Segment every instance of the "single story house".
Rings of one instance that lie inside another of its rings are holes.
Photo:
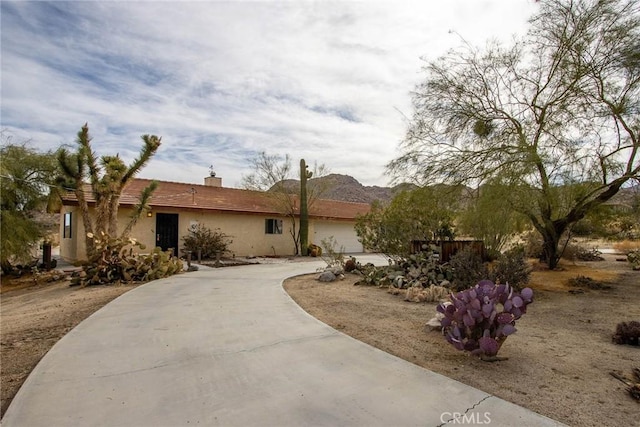
[[[200,224],[213,230],[219,229],[233,240],[229,250],[237,256],[294,255],[295,249],[290,232],[292,221],[276,208],[273,197],[264,192],[222,187],[221,178],[211,176],[205,178],[205,185],[160,181],[149,203],[151,210],[138,221],[130,235],[145,245],[147,249],[159,246],[164,250],[172,248],[181,256],[182,238],[193,224]],[[367,213],[370,208],[368,204],[326,200],[316,200],[310,208],[309,217],[309,242],[319,245],[323,239],[333,236],[339,246],[343,246],[346,253],[355,253],[364,251],[354,229],[356,215]],[[86,260],[85,232],[75,193],[69,192],[63,196],[60,220],[60,256],[69,261]],[[121,194],[118,216],[118,224],[121,230],[125,227],[142,191],[152,181],[147,179],[133,179]],[[96,203],[88,190],[86,195],[90,208]]]

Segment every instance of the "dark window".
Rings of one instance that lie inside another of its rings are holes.
[[[63,238],[71,238],[72,236],[72,212],[68,212],[64,214],[64,221]]]
[[[282,220],[280,219],[266,219],[265,222],[265,233],[268,234],[282,234]]]

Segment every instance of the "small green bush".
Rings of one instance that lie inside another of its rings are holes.
[[[228,235],[222,232],[218,229],[213,230],[201,224],[196,224],[189,227],[189,234],[183,237],[183,251],[189,251],[196,255],[200,249],[202,259],[216,258],[216,253],[219,252],[223,255],[229,252],[229,245],[233,242]]]
[[[489,277],[489,273],[487,265],[483,262],[482,258],[469,247],[459,250],[451,259],[449,263],[453,270],[453,288],[458,291],[467,289],[473,286],[477,283]]]
[[[523,247],[516,247],[499,256],[492,269],[489,276],[492,281],[496,283],[508,283],[514,289],[518,291],[525,285],[528,284],[531,272],[531,268],[529,265],[525,256],[525,251]]]

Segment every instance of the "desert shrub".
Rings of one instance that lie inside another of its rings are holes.
[[[528,284],[531,272],[531,268],[529,265],[525,256],[525,252],[523,247],[514,247],[500,256],[495,263],[490,273],[489,277],[496,283],[509,283],[515,290],[520,290],[524,285]]]
[[[489,277],[489,273],[487,265],[482,260],[481,256],[474,252],[471,248],[468,247],[461,250],[451,257],[449,264],[453,270],[453,288],[456,290],[460,290],[467,289],[485,278]]]
[[[640,337],[640,322],[636,321],[631,321],[629,322],[623,322],[619,323],[616,327],[616,331],[612,337],[613,342],[617,344],[627,344],[636,346],[640,345],[639,343]]]
[[[533,231],[529,231],[522,236],[523,242],[523,246],[525,254],[525,257],[529,258],[542,259],[543,257],[543,240],[541,236],[538,232]]]
[[[213,230],[201,224],[194,224],[188,228],[188,234],[182,238],[183,242],[183,251],[189,251],[195,254],[200,250],[202,259],[215,258],[217,252],[224,254],[229,252],[229,245],[233,242],[228,235],[222,232],[218,229]]]
[[[640,249],[632,251],[630,251],[627,255],[627,259],[628,261],[631,265],[633,270],[640,270]]]
[[[582,261],[604,261],[604,258],[602,256],[602,252],[599,251],[598,248],[594,248],[588,249],[580,245],[577,250],[575,255],[575,259]]]
[[[594,290],[604,290],[611,289],[612,286],[600,281],[598,281],[586,276],[579,275],[569,279],[568,284],[572,287],[582,288],[586,288]]]
[[[575,241],[571,241],[566,244],[562,253],[562,258],[573,261],[604,261],[604,258],[602,256],[602,252],[596,247],[587,248],[584,244],[576,243]]]
[[[157,247],[149,254],[134,254],[134,247],[145,249],[144,245],[131,238],[114,238],[104,233],[98,236],[88,233],[88,237],[93,239],[94,245],[94,251],[87,264],[83,268],[83,274],[73,279],[71,284],[92,285],[141,281],[148,281],[170,276],[182,270],[183,265],[180,259],[172,255],[171,251],[163,251]]]
[[[344,246],[338,246],[337,242],[333,236],[320,240],[323,250],[319,251],[322,258],[327,264],[328,267],[339,267],[344,268],[345,263],[344,250]]]
[[[438,302],[442,300],[447,297],[450,293],[450,289],[442,286],[431,285],[425,289],[421,286],[414,286],[410,287],[406,290],[405,297],[405,301],[416,302]]]
[[[562,257],[566,260],[573,261],[577,260],[577,255],[580,250],[585,250],[578,245],[574,243],[568,243],[564,248],[562,252]]]
[[[526,311],[527,305],[533,301],[533,291],[529,288],[524,288],[519,293],[506,284],[495,284],[488,280],[482,280],[472,288],[450,295],[450,302],[438,304],[437,311],[445,315],[441,320],[441,325],[446,338],[456,349],[469,352],[486,360],[490,360],[496,356],[501,346],[508,336],[516,332],[515,323]]]
[[[627,254],[632,251],[636,250],[640,250],[640,240],[635,241],[629,240],[623,240],[613,244],[613,248],[620,254]]]
[[[358,269],[358,265],[357,261],[354,257],[350,257],[349,259],[345,261],[344,267],[344,271],[347,272],[351,272],[357,269]]]

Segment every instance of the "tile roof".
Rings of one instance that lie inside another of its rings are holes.
[[[166,208],[174,208],[257,214],[267,214],[280,215],[280,212],[275,205],[272,197],[268,193],[248,190],[183,183],[162,181],[158,181],[158,187],[154,193],[149,204],[153,209]],[[310,209],[310,216],[316,218],[339,219],[353,219],[359,214],[363,214],[369,211],[370,207],[368,204],[319,199],[315,201]],[[149,185],[152,180],[146,179],[133,179],[121,194],[120,205],[131,206],[138,203],[138,198],[143,188]],[[76,204],[77,200],[75,194],[68,192],[62,198],[64,204]],[[90,203],[95,201],[91,193],[89,185],[85,184],[85,196]]]

